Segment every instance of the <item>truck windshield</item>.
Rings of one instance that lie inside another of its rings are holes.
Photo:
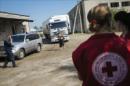
[[[15,35],[17,36],[12,36],[12,41],[15,42],[23,42],[24,40],[25,35]]]
[[[66,22],[59,22],[55,23],[51,23],[50,26],[52,29],[55,28],[61,28],[66,27]]]

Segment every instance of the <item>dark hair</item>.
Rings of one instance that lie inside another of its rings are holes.
[[[128,28],[130,32],[130,13],[127,13],[128,17],[127,21],[128,23]]]
[[[116,13],[114,17],[115,21],[119,21],[125,25],[126,27],[127,25],[129,32],[130,30],[129,31],[130,28],[130,24],[129,26],[130,18],[130,13],[128,13],[125,11],[120,11]]]
[[[99,6],[96,6],[89,11],[87,17],[87,18],[90,24],[90,28],[94,26],[91,25],[91,23],[94,19],[98,25],[99,24],[101,26],[108,25],[106,26],[111,26],[111,21],[112,15],[108,6],[101,5],[97,5]],[[93,27],[93,29],[94,29],[94,28]]]
[[[121,12],[117,12],[114,17],[115,21],[119,21],[123,23],[124,24],[128,23],[127,22],[127,12],[125,11],[119,11]]]

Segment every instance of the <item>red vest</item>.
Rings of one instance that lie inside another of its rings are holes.
[[[111,85],[118,86],[130,86],[130,75],[129,71],[130,67],[130,54],[127,49],[125,41],[121,39],[121,38],[117,36],[113,33],[105,33],[103,34],[98,34],[91,36],[88,40],[83,43],[73,52],[72,56],[73,62],[78,72],[80,78],[83,82],[83,85],[81,86],[113,86]]]
[[[126,35],[125,33],[125,36],[121,35],[121,36],[126,42],[127,47],[130,53],[130,33],[129,31]]]

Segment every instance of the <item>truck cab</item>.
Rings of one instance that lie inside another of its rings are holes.
[[[65,40],[69,40],[68,32],[68,28],[67,24],[68,26],[67,22],[63,21],[59,21],[59,22],[50,23],[49,25],[50,29],[50,32],[51,42],[57,42],[58,41],[58,37],[57,37],[59,33],[63,33],[64,39]]]
[[[68,41],[70,39],[69,36],[70,25],[69,21],[69,17],[66,15],[60,15],[62,16],[57,16],[51,17],[51,19],[49,21],[48,25],[49,31],[51,42],[58,42],[58,35],[59,33],[63,33],[64,39],[66,41]]]

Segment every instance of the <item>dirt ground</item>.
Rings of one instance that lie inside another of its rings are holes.
[[[35,53],[25,56],[27,57],[21,60],[17,60],[16,62],[18,66],[19,67],[13,68],[11,67],[11,63],[7,64],[10,66],[7,68],[0,68],[0,86],[81,86],[81,81],[79,81],[77,75],[76,71],[72,62],[72,53],[75,48],[82,42],[86,40],[90,35],[84,34],[73,34],[75,35],[70,35],[70,41],[65,43],[64,49],[62,48],[61,50],[58,45],[59,44],[44,44],[43,47],[42,51],[39,53]],[[2,66],[4,62],[0,62],[0,66]]]

